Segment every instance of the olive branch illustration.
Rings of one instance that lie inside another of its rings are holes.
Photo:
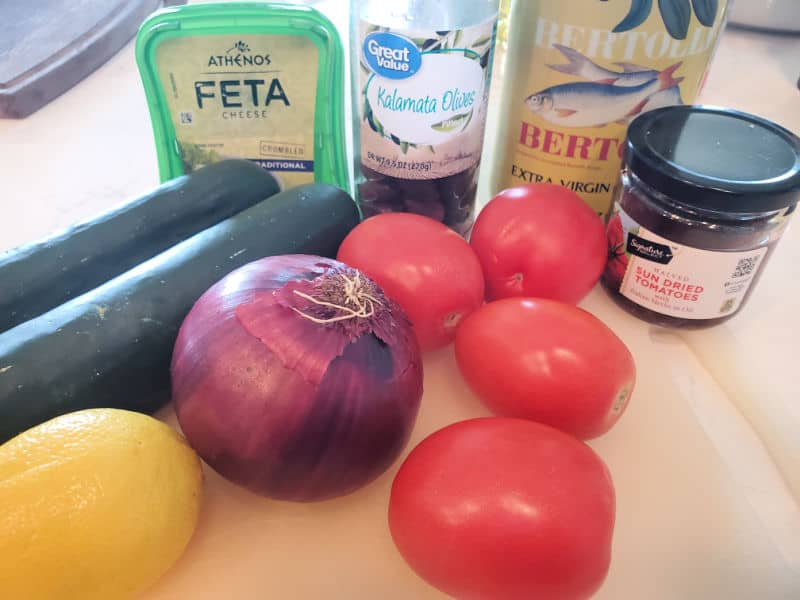
[[[231,48],[226,51],[226,54],[236,50],[240,53],[250,52],[250,48],[244,41],[238,40]]]
[[[675,39],[685,40],[693,13],[702,26],[710,27],[714,24],[718,9],[718,0],[658,0],[658,6],[661,18],[668,33]],[[648,18],[652,11],[653,0],[632,0],[629,12],[612,31],[617,33],[631,30],[639,26]]]

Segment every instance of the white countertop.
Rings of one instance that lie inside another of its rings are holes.
[[[800,392],[798,295],[800,290],[800,224],[794,222],[778,246],[748,306],[728,323],[707,331],[675,334],[652,327],[619,310],[599,287],[581,304],[604,320],[628,344],[637,360],[638,381],[631,405],[615,429],[591,444],[608,463],[616,484],[618,507],[611,572],[597,599],[613,600],[795,600],[800,599]],[[145,597],[149,600],[275,599],[418,600],[443,597],[412,574],[394,549],[386,525],[386,503],[396,465],[376,482],[349,497],[318,504],[298,505],[268,501],[234,487],[207,470],[206,500],[197,534],[179,563]],[[25,120],[0,120],[0,251],[34,239],[146,191],[159,183],[149,118],[130,44],[78,86]],[[800,38],[728,29],[724,34],[700,101],[757,113],[800,133]],[[450,347],[425,357],[426,393],[411,444],[453,420],[485,414],[457,375]],[[169,407],[160,416],[175,423]],[[337,0],[321,3],[322,8],[343,3]]]

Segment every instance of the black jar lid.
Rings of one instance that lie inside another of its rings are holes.
[[[800,138],[776,124],[756,116],[729,109],[704,106],[683,106],[659,108],[642,114],[630,124],[625,149],[625,161],[629,170],[645,183],[681,204],[699,209],[728,213],[760,213],[779,210],[795,205],[800,197]]]

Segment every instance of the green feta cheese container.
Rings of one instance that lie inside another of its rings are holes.
[[[344,130],[343,47],[334,25],[318,11],[308,6],[259,2],[219,3],[171,7],[152,14],[142,25],[136,38],[136,57],[152,120],[161,181],[171,179],[218,160],[235,157],[249,159],[272,173],[284,189],[311,182],[331,183],[349,192],[350,187]]]

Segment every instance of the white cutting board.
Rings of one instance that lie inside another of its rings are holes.
[[[637,359],[638,383],[626,415],[610,433],[591,444],[610,466],[617,491],[618,510],[611,572],[597,599],[615,600],[797,600],[800,596],[800,511],[760,441],[678,338],[659,336],[615,307],[600,289],[583,304],[608,322],[629,346]],[[198,532],[180,563],[144,598],[148,600],[277,599],[406,600],[444,597],[424,584],[407,568],[391,542],[386,522],[387,496],[397,465],[367,488],[343,499],[308,505],[269,501],[231,485],[207,469],[207,495]],[[451,348],[425,356],[425,395],[411,445],[440,427],[457,420],[487,414],[459,378]],[[175,423],[171,410],[164,417]]]

